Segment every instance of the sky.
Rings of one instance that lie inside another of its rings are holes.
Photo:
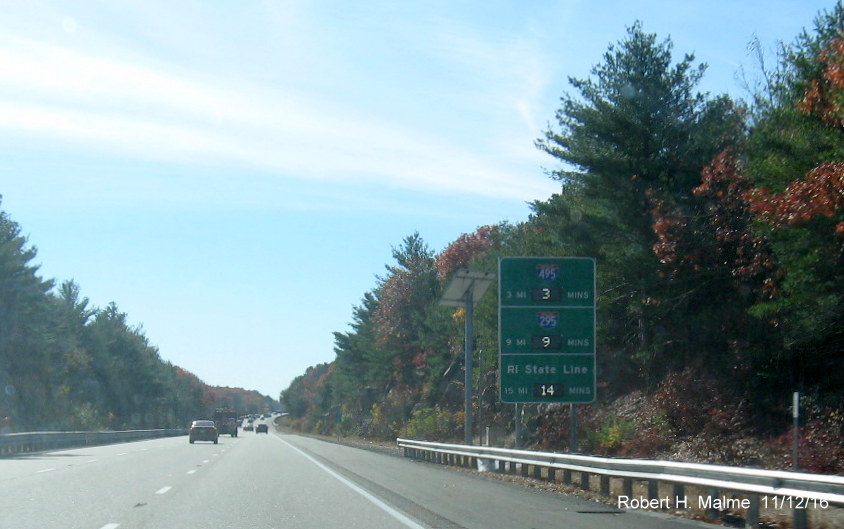
[[[700,0],[370,1],[181,0],[0,1],[0,205],[38,251],[35,261],[44,279],[74,280],[95,308],[114,302],[159,350],[161,358],[191,371],[208,384],[253,389],[274,398],[308,367],[335,359],[333,331],[348,332],[354,306],[374,287],[405,237],[418,232],[434,253],[482,225],[528,220],[531,202],[546,199],[560,187],[547,173],[558,165],[533,145],[553,121],[562,95],[573,92],[568,78],[584,78],[637,19],[661,41],[670,37],[677,61],[688,52],[709,66],[699,90],[746,99],[748,94],[737,74],[743,69],[752,80],[758,69],[747,44],[757,38],[772,61],[778,41],[791,43],[833,0]]]

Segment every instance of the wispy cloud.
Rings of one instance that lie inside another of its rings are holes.
[[[533,140],[540,135],[544,124],[536,117],[546,110],[547,91],[551,83],[550,77],[554,69],[546,55],[539,26],[529,22],[517,31],[481,32],[472,26],[452,20],[442,21],[440,30],[435,37],[435,49],[446,60],[458,65],[478,79],[477,97],[482,98],[487,107],[510,115],[514,124],[520,123],[521,127],[511,128],[499,127],[506,135],[499,139],[499,146],[508,152],[527,159],[534,153]]]
[[[488,160],[484,155],[354,110],[268,87],[222,79],[154,60],[104,58],[97,54],[7,35],[0,37],[0,129],[12,134],[81,144],[85,149],[148,159],[192,163],[197,159],[232,164],[244,164],[278,173],[287,178],[355,178],[407,188],[527,200],[547,193],[544,182],[532,182],[501,161]]]

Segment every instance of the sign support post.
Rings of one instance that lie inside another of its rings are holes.
[[[455,272],[441,297],[439,304],[444,306],[463,307],[465,311],[464,369],[464,444],[473,445],[473,408],[472,404],[473,396],[473,363],[474,341],[473,314],[474,306],[480,299],[495,279],[495,274],[462,268]]]
[[[472,406],[473,372],[474,332],[473,325],[473,310],[474,306],[472,290],[468,289],[465,295],[465,338],[464,361],[465,368],[464,385],[464,444],[469,445],[473,444],[473,410]]]

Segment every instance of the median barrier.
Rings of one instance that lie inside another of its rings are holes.
[[[66,432],[28,432],[5,434],[0,434],[0,457],[32,452],[38,452],[55,449],[112,444],[126,442],[184,435],[188,434],[187,429],[154,429],[152,430],[97,431],[86,432],[82,431]]]

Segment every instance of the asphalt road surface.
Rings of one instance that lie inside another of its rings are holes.
[[[671,529],[713,527],[702,523],[639,512],[621,512],[611,507],[556,493],[483,477],[473,473],[299,436],[276,434],[271,427],[270,435],[241,431],[239,437],[220,436],[219,444],[198,442],[192,445],[182,437],[41,453],[0,460],[0,529],[131,529],[206,529],[214,527],[233,529],[422,529]]]

